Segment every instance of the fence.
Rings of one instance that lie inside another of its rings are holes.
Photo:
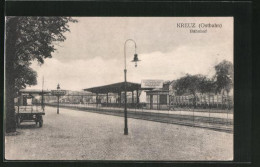
[[[208,109],[225,110],[229,110],[233,109],[233,100],[231,96],[213,95],[199,95],[194,97],[192,96],[172,96],[170,101],[170,107],[177,108],[187,108],[204,109]]]
[[[211,95],[199,95],[194,98],[193,96],[171,96],[167,95],[162,95],[158,96],[154,95],[152,99],[150,95],[147,96],[146,102],[137,102],[136,97],[132,98],[131,96],[127,96],[127,107],[130,108],[154,109],[163,110],[186,109],[190,110],[188,109],[194,108],[204,110],[202,109],[229,110],[233,110],[233,100],[231,96]],[[94,95],[65,95],[60,99],[60,103],[73,104],[86,104],[90,106],[115,107],[124,107],[124,98],[119,99],[115,96],[100,95],[97,97]],[[53,103],[57,102],[57,98],[54,96],[45,96],[45,101],[48,103]]]

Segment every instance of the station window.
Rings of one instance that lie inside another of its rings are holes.
[[[167,95],[160,95],[160,104],[167,104]]]

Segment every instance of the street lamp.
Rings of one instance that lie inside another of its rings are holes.
[[[134,42],[135,46],[135,50],[134,59],[133,58],[132,62],[135,62],[135,67],[137,67],[137,62],[141,60],[138,60],[138,56],[136,52],[136,47],[137,49],[136,43],[135,41],[131,39],[127,39],[125,42],[124,47],[124,57],[125,63],[124,76],[125,80],[124,83],[125,95],[125,99],[124,114],[125,125],[124,130],[124,135],[128,135],[128,131],[127,116],[127,82],[126,78],[127,74],[126,63],[126,43],[130,41]]]
[[[57,89],[58,91],[60,88],[60,84],[58,82]]]
[[[57,85],[57,90],[52,90],[51,93],[52,95],[57,97],[57,114],[59,114],[59,101],[60,97],[65,95],[66,93],[66,91],[65,90],[61,90],[60,88],[60,84]]]
[[[56,101],[58,102],[57,109],[57,114],[59,114],[59,97],[61,96],[57,95],[58,100]],[[60,84],[58,82],[57,89],[58,90],[60,90]]]

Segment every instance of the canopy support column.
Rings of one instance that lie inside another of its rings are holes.
[[[108,105],[108,92],[107,94],[107,107]]]
[[[137,88],[136,92],[137,100],[137,105],[139,108],[139,93]]]
[[[96,107],[98,107],[98,93],[96,93]]]
[[[134,106],[134,91],[132,91],[132,106]]]
[[[119,93],[119,105],[121,108],[121,90]]]

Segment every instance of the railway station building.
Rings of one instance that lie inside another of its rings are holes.
[[[97,104],[109,107],[119,107],[123,106],[124,102],[125,84],[124,82],[120,82],[118,83],[117,83],[101,86],[89,88],[84,89],[84,91],[87,91],[92,93],[96,95],[95,97],[96,99],[95,101]],[[141,105],[140,100],[139,98],[142,90],[141,88],[141,84],[129,82],[126,83],[127,97],[127,106],[133,108],[135,107],[139,107]]]
[[[165,110],[169,109],[170,101],[171,92],[170,94],[171,84],[171,82],[167,82],[163,83],[163,88],[158,88],[146,91],[146,108],[149,109]]]
[[[127,94],[127,107],[132,108],[136,108],[157,109],[159,110],[164,109],[168,109],[170,104],[169,99],[170,99],[169,94],[170,82],[168,82],[163,84],[163,88],[156,88],[158,89],[150,88],[143,88],[142,89],[141,84],[137,83],[127,82],[126,86]],[[87,91],[95,94],[96,100],[94,101],[98,104],[96,105],[111,107],[121,107],[125,104],[124,99],[125,87],[124,82],[119,82],[119,83],[89,88],[84,89],[84,91]],[[143,98],[144,96],[144,101],[140,101],[140,97],[141,93]]]

